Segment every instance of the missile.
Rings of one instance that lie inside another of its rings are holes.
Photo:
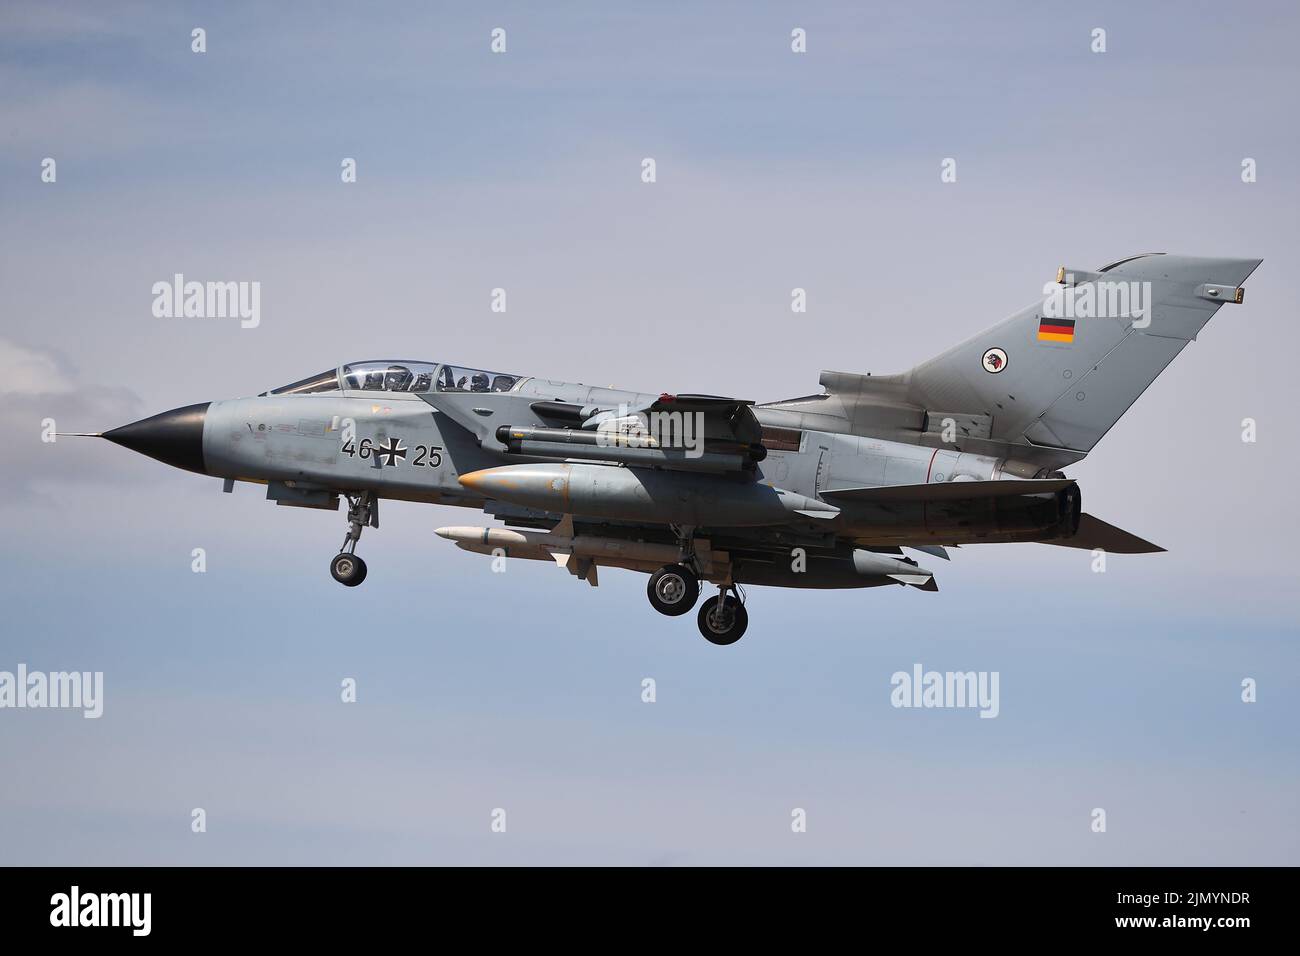
[[[561,565],[574,574],[594,585],[596,578],[592,570],[587,567],[609,567],[651,573],[663,565],[651,562],[606,558],[578,558],[568,555],[562,555],[567,560]],[[558,564],[559,558],[544,548],[509,548],[505,556],[511,559],[551,562],[554,558]],[[471,542],[457,541],[455,546],[464,551],[495,557],[502,553],[502,549]]]
[[[839,515],[839,508],[822,501],[753,481],[709,475],[596,464],[539,463],[499,466],[461,475],[459,484],[483,497],[555,513],[679,525],[743,527],[783,523],[804,518],[827,521]]]
[[[521,546],[514,546],[488,545],[470,541],[455,541],[456,547],[464,551],[492,556],[503,555],[507,557],[528,560],[551,561],[554,557],[550,552],[542,548],[525,545]]]
[[[496,429],[497,440],[509,446],[512,442],[537,442],[582,445],[600,445],[659,448],[661,444],[649,433],[607,432],[567,428],[503,425]]]
[[[469,526],[452,526],[435,529],[435,535],[454,542],[479,544],[490,547],[523,547],[533,545],[527,533],[501,528],[493,528]]]
[[[496,429],[496,439],[512,454],[527,457],[585,459],[620,463],[635,467],[670,467],[676,470],[717,473],[742,470],[746,460],[745,455],[733,445],[728,445],[726,450],[705,451],[702,445],[695,448],[661,447],[655,436],[642,432],[605,431],[568,428],[504,425]],[[744,450],[757,461],[765,457],[765,449],[760,445]]]
[[[643,564],[653,569],[680,562],[681,556],[677,545],[598,536],[466,526],[454,526],[436,529],[435,535],[454,542],[463,549],[490,554],[500,548],[507,556],[540,559],[553,559],[561,565],[567,564],[570,557],[598,559],[601,564],[620,562]],[[709,549],[697,554],[697,559],[707,568],[720,570],[730,561],[727,552]]]

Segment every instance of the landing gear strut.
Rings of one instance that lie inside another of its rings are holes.
[[[348,587],[358,586],[366,579],[368,565],[354,553],[364,527],[369,526],[378,528],[378,512],[377,501],[372,492],[363,492],[357,495],[345,494],[349,504],[348,516],[349,528],[339,554],[331,560],[330,571],[335,580]]]
[[[698,627],[702,635],[713,644],[723,646],[733,644],[743,636],[747,628],[748,620],[747,613],[735,586],[723,584],[719,589],[719,594],[706,600],[701,606],[697,618]],[[728,590],[733,591],[729,596]]]
[[[699,595],[700,583],[700,567],[696,557],[693,526],[672,526],[678,540],[680,556],[678,564],[667,565],[652,574],[647,589],[647,595],[652,606],[661,613],[670,616],[679,616],[687,613],[694,607]]]

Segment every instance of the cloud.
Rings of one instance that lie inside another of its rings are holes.
[[[122,478],[116,468],[121,456],[104,457],[91,439],[62,438],[50,443],[41,440],[48,419],[58,431],[102,431],[140,418],[141,399],[129,389],[89,382],[56,353],[0,339],[0,441],[4,442],[6,467],[0,474],[0,490],[8,497],[39,497],[46,482],[89,481],[100,482]]]

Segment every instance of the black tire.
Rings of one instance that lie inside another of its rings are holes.
[[[670,616],[678,616],[688,613],[694,607],[699,595],[699,579],[693,571],[685,565],[678,564],[664,567],[652,574],[647,589],[647,594],[651,604],[660,613]]]
[[[746,608],[732,595],[727,595],[724,607],[728,620],[718,621],[715,614],[718,603],[718,596],[710,597],[701,605],[697,618],[698,627],[702,635],[713,644],[723,646],[734,644],[743,636],[747,628],[748,620]]]
[[[344,552],[337,555],[331,560],[330,570],[332,577],[341,584],[350,587],[358,586],[365,580],[368,570],[365,561],[354,554]]]

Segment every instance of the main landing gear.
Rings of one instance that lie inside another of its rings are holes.
[[[699,578],[693,569],[685,564],[676,564],[663,567],[652,574],[647,589],[647,594],[651,604],[660,613],[670,616],[679,616],[690,612],[698,599],[700,588]]]
[[[378,503],[372,492],[364,492],[356,495],[346,495],[349,505],[348,516],[349,528],[340,552],[331,560],[330,573],[337,582],[349,587],[358,586],[366,579],[368,565],[354,553],[364,527],[369,526],[378,528]]]
[[[680,563],[664,566],[652,574],[647,587],[647,596],[654,609],[667,616],[679,616],[689,613],[694,607],[700,595],[699,565],[689,529],[681,529],[679,540],[682,556]],[[734,584],[727,581],[719,586],[719,594],[706,600],[700,608],[696,619],[700,632],[710,642],[717,645],[729,645],[739,640],[747,629],[748,618],[739,591]]]
[[[698,627],[702,635],[713,644],[725,646],[735,643],[743,636],[747,628],[748,618],[745,608],[733,585],[732,592],[729,596],[727,584],[719,588],[719,594],[706,600],[701,606],[697,618]]]
[[[363,559],[352,553],[343,552],[337,555],[331,560],[330,571],[335,580],[349,587],[355,587],[363,582],[367,574],[367,566]]]

